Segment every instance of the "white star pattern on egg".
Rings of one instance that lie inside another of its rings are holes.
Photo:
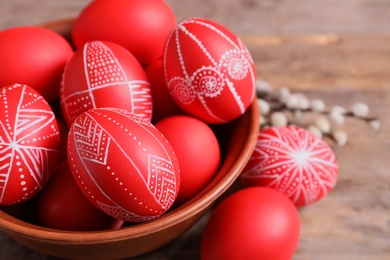
[[[259,135],[256,147],[251,158],[240,177],[243,182],[248,185],[258,185],[272,187],[282,192],[286,195],[298,206],[304,206],[315,202],[327,194],[332,190],[336,183],[338,174],[338,166],[335,155],[329,146],[321,139],[315,136],[306,130],[301,128],[288,126],[286,127],[273,127],[261,131]]]
[[[14,85],[2,88],[0,95],[0,204],[10,204],[23,202],[29,199],[42,189],[47,182],[54,167],[57,159],[59,140],[59,132],[54,114],[50,107],[42,96],[26,85],[14,84]]]

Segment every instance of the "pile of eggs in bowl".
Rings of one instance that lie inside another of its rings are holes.
[[[31,201],[36,215],[31,222],[49,229],[72,231],[91,231],[117,229],[136,223],[143,223],[157,219],[170,210],[184,205],[197,195],[213,178],[220,168],[223,154],[216,130],[221,125],[228,125],[244,115],[255,101],[256,70],[249,51],[236,35],[220,24],[204,18],[189,18],[177,23],[170,7],[163,1],[98,0],[87,5],[74,22],[69,42],[60,34],[44,27],[32,26],[10,28],[0,32],[0,116],[1,128],[0,203],[3,209],[10,212]],[[297,246],[299,238],[299,217],[293,203],[285,196],[279,197],[279,192],[275,198],[289,209],[283,212],[293,219],[285,222],[290,234],[285,240],[289,247],[284,257],[291,257]],[[214,235],[222,232],[217,225],[206,228],[201,257],[212,259],[233,241],[224,242]],[[257,186],[256,172],[270,175],[270,171],[256,169],[256,160],[251,160],[241,178],[245,184]],[[277,144],[280,157],[285,160],[279,140],[297,130],[286,128],[277,132],[268,145]],[[307,203],[306,197],[300,197],[291,189],[283,188],[303,204]],[[314,202],[332,188],[325,190],[319,196],[309,197],[309,202]],[[261,189],[258,195],[271,196],[272,192]],[[284,188],[290,184],[287,176],[283,181]],[[230,215],[220,209],[215,215]],[[221,241],[219,251],[215,241]],[[275,170],[283,169],[280,162]],[[255,191],[247,198],[257,196]],[[247,160],[242,162],[244,168]]]

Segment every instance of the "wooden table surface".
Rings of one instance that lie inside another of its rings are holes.
[[[321,98],[330,106],[335,104],[347,107],[358,101],[367,103],[370,107],[370,114],[379,117],[381,128],[376,132],[363,121],[351,118],[341,127],[349,134],[347,146],[338,147],[329,141],[338,158],[340,169],[338,184],[329,195],[317,203],[300,210],[301,224],[301,240],[293,260],[332,259],[343,260],[390,259],[390,120],[388,114],[390,110],[390,0],[328,0],[314,1],[308,0],[220,1],[188,1],[168,0],[179,20],[189,17],[200,16],[218,21],[239,34],[247,45],[255,61],[259,79],[269,82],[275,89],[285,86],[296,92],[302,92],[313,98]],[[43,23],[48,21],[75,16],[90,1],[84,0],[20,0],[12,1],[0,0],[0,29],[12,26]],[[199,245],[202,232],[209,215],[205,215],[198,223],[176,240],[160,249],[136,259],[199,259]],[[0,233],[0,259],[54,259],[23,247]]]

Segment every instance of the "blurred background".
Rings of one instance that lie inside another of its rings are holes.
[[[353,34],[368,33],[383,33],[390,32],[390,0],[262,0],[167,0],[177,16],[178,21],[190,17],[197,16],[212,19],[223,24],[238,34],[262,34],[329,33],[349,33]],[[57,19],[72,17],[77,15],[80,11],[91,0],[0,0],[0,10],[1,14],[0,29],[18,25],[33,25]]]

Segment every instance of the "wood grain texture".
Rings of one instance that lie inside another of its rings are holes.
[[[336,90],[341,88],[356,89],[390,89],[390,69],[389,65],[390,49],[388,44],[390,40],[390,35],[358,35],[314,34],[312,35],[278,36],[244,36],[243,38],[251,52],[256,64],[258,72],[258,78],[268,81],[277,87],[286,86],[296,89]]]
[[[317,203],[300,210],[302,226],[299,247],[293,260],[323,260],[327,259],[348,260],[379,260],[390,259],[390,120],[387,114],[390,110],[390,2],[386,0],[321,0],[317,1],[303,0],[226,1],[218,0],[203,0],[189,1],[167,0],[174,10],[178,20],[193,16],[201,16],[215,20],[225,25],[241,36],[251,52],[256,64],[258,77],[269,82],[276,88],[284,86],[306,94],[312,98],[321,98],[329,105],[337,104],[348,107],[359,100],[370,105],[372,115],[378,115],[382,126],[379,131],[374,131],[365,123],[356,119],[349,119],[341,128],[350,134],[348,144],[341,148],[329,141],[336,154],[340,167],[339,180],[334,190],[326,197]],[[18,0],[10,1],[0,0],[0,29],[12,26],[38,24],[52,20],[76,16],[89,1],[85,0]],[[199,259],[199,248],[202,231],[208,218],[209,213],[178,239],[158,250],[136,259]],[[55,258],[33,252],[0,233],[0,259],[53,259]]]

